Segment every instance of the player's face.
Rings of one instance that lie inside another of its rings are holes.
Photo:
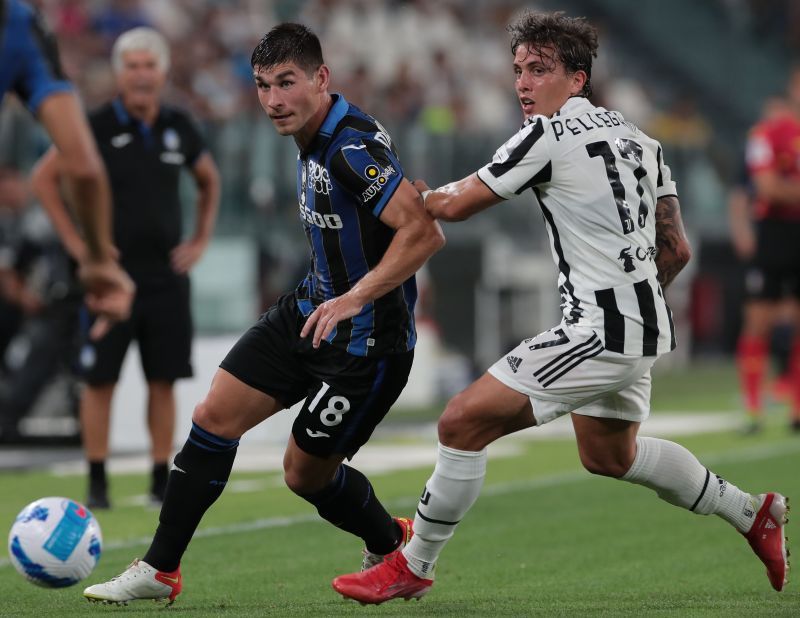
[[[323,66],[313,74],[309,75],[293,61],[265,69],[255,68],[254,75],[259,101],[262,107],[272,121],[278,133],[284,136],[298,136],[304,133],[318,116],[327,90],[327,67]],[[315,132],[317,127],[312,127]]]
[[[150,106],[158,104],[165,83],[166,73],[160,69],[156,55],[146,50],[133,50],[122,53],[122,67],[117,74],[117,85],[125,103],[134,106]]]
[[[582,71],[571,74],[566,73],[563,65],[551,48],[543,48],[540,52],[530,48],[525,43],[518,45],[514,59],[515,87],[523,113],[526,118],[536,114],[550,117],[563,106],[570,96],[577,94],[582,89],[585,75]]]

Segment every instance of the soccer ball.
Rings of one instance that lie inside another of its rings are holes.
[[[90,574],[100,557],[102,549],[102,537],[99,524],[90,511],[80,503],[64,497],[46,497],[31,503],[20,512],[10,530],[8,544],[11,561],[19,573],[36,585],[51,588],[60,588],[75,584]]]

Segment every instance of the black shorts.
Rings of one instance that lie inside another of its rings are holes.
[[[98,341],[90,341],[87,336],[80,355],[79,364],[86,382],[94,386],[118,382],[122,364],[130,342],[135,339],[138,345],[143,371],[147,381],[164,381],[173,382],[178,379],[192,377],[191,354],[193,327],[190,305],[190,283],[188,277],[179,277],[171,285],[154,288],[139,287],[133,303],[130,320],[114,325],[108,333]]]
[[[292,433],[298,446],[307,453],[322,457],[340,453],[350,458],[368,439],[400,394],[407,382],[413,359],[413,351],[376,358],[355,356],[324,342],[315,351],[311,344],[311,335],[302,340],[299,334],[305,319],[297,308],[293,293],[282,297],[240,338],[219,366],[246,384],[273,397],[287,408],[305,398],[305,402],[293,425]]]
[[[749,299],[776,300],[793,297],[800,300],[800,222],[772,220],[764,220],[757,223],[757,246],[756,255],[746,269],[745,278],[745,289]]]

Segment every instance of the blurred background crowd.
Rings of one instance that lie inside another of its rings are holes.
[[[192,111],[220,168],[223,195],[214,242],[194,275],[194,305],[199,335],[242,331],[282,290],[292,287],[307,266],[307,251],[296,213],[294,142],[278,137],[257,103],[249,56],[262,34],[279,21],[302,21],[320,36],[335,90],[380,119],[394,139],[408,175],[436,186],[475,170],[517,129],[521,119],[513,89],[512,59],[505,27],[522,6],[515,0],[34,0],[57,35],[63,66],[89,110],[115,96],[109,51],[118,34],[145,24],[162,31],[173,47],[166,99]],[[700,355],[731,355],[740,324],[741,269],[731,246],[727,212],[728,192],[743,183],[744,147],[748,129],[760,118],[765,102],[783,94],[793,61],[800,55],[800,3],[789,0],[675,0],[671,2],[611,0],[539,0],[525,6],[586,16],[600,28],[600,54],[593,69],[594,103],[617,110],[661,142],[679,189],[684,216],[696,256],[689,273],[682,275],[669,294],[683,337],[675,363]],[[546,328],[556,319],[558,301],[546,238],[538,209],[524,196],[465,225],[445,227],[449,245],[429,266],[421,317],[434,323],[443,343],[473,367],[484,368],[513,342]],[[9,97],[0,112],[0,245],[35,244],[40,258],[53,252],[46,221],[31,206],[20,170],[28,170],[49,144],[28,112]],[[11,342],[24,317],[35,315],[68,287],[56,262],[32,258],[15,262],[26,285],[7,293],[18,321],[4,318],[3,344]],[[8,345],[6,363],[15,350]]]

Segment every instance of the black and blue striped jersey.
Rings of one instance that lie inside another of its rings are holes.
[[[0,103],[6,92],[13,90],[23,101],[32,113],[36,113],[43,100],[53,93],[71,90],[71,86],[64,76],[60,64],[54,37],[44,26],[38,13],[27,4],[18,0],[0,0]]]
[[[308,273],[295,291],[298,307],[306,317],[321,303],[344,294],[380,262],[394,235],[394,230],[380,221],[379,217],[403,179],[403,171],[388,133],[376,120],[352,105],[341,95],[333,94],[333,103],[315,138],[306,150],[299,152],[297,166],[297,185],[300,217],[311,249],[311,265]],[[379,356],[412,350],[416,342],[414,311],[417,295],[416,282],[413,276],[400,286],[365,306],[357,316],[340,322],[328,338],[328,342],[356,356]]]

